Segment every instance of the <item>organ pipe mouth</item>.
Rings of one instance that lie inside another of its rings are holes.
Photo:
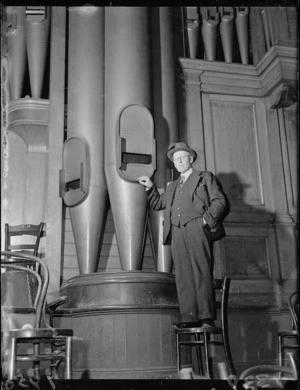
[[[138,182],[138,178],[143,175],[151,177],[156,169],[156,146],[154,136],[154,123],[151,112],[144,106],[140,104],[133,104],[125,107],[121,112],[119,119],[119,126],[117,134],[117,141],[116,154],[117,170],[120,177],[125,180],[131,182]]]
[[[60,188],[59,193],[61,198],[63,198],[65,205],[70,207],[75,206],[83,202],[88,195],[89,191],[90,173],[89,151],[85,142],[81,139],[77,137],[71,137],[65,142],[63,150],[63,168],[60,172]]]

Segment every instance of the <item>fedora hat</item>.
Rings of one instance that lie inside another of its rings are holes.
[[[186,151],[193,157],[193,161],[195,161],[197,157],[197,153],[186,144],[187,143],[182,142],[178,142],[173,145],[171,145],[168,149],[167,155],[170,160],[173,161],[173,154],[177,152],[178,151]]]

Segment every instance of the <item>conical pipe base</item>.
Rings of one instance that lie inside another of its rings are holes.
[[[111,207],[115,228],[117,242],[121,266],[122,270],[140,270],[142,266],[142,256],[144,247],[147,222],[147,216],[148,212],[146,195],[144,190],[140,184],[132,183],[122,180],[113,172],[106,167],[105,170]]]
[[[84,202],[77,206],[70,208],[70,214],[76,249],[79,269],[81,275],[96,272],[98,268],[100,253],[100,249],[106,221],[108,206],[108,195],[106,189],[96,188],[91,188],[90,194]]]
[[[25,23],[26,39],[28,60],[30,81],[32,98],[36,99],[41,98],[45,69],[48,45],[49,37],[50,15],[48,11],[48,16],[44,20],[40,22],[36,22],[30,21],[26,18]]]

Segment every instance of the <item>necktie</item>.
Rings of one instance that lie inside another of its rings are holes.
[[[182,175],[180,181],[180,186],[182,187],[185,181],[185,177],[186,176]]]

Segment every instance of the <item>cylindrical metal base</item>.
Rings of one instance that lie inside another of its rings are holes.
[[[158,272],[126,271],[113,273],[95,273],[72,278],[61,288],[61,294],[70,298],[68,305],[61,311],[60,324],[64,326],[72,327],[74,331],[72,378],[77,379],[87,377],[91,379],[164,379],[171,375],[176,373],[176,347],[175,336],[171,324],[180,320],[174,275]]]

